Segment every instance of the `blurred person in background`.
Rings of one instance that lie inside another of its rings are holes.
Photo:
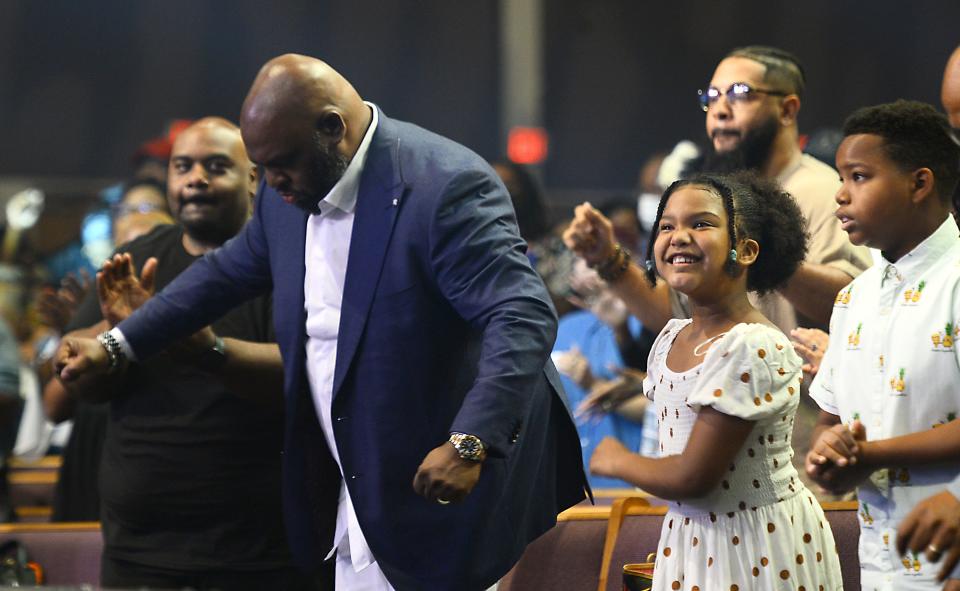
[[[237,589],[316,589],[328,584],[324,570],[317,581],[300,574],[292,565],[284,534],[280,495],[280,469],[283,422],[279,350],[273,342],[270,297],[261,297],[239,306],[222,319],[150,361],[130,364],[122,371],[72,385],[68,398],[106,399],[107,426],[99,469],[100,516],[103,526],[102,585],[116,587],[153,586]],[[167,197],[179,225],[157,225],[151,232],[119,247],[114,255],[97,276],[98,289],[84,300],[71,327],[88,327],[75,334],[89,334],[118,323],[194,262],[239,232],[250,215],[257,178],[236,126],[220,118],[205,118],[183,131],[174,143],[170,160]],[[89,459],[62,480],[72,482],[91,478]],[[75,504],[74,491],[64,491],[62,501]],[[142,274],[137,278],[134,261],[143,264]]]
[[[569,292],[568,278],[571,272],[574,258],[564,245],[560,236],[560,230],[553,225],[552,217],[540,184],[530,168],[507,160],[493,162],[491,165],[506,187],[512,201],[521,237],[527,242],[527,256],[531,264],[540,276],[546,286],[560,318],[575,308],[568,300]]]

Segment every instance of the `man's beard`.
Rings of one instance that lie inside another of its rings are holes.
[[[319,203],[341,179],[349,165],[351,161],[336,151],[335,147],[329,147],[322,139],[318,131],[314,136],[314,183],[316,190],[309,194],[298,194],[293,204],[312,213],[319,213]]]
[[[706,152],[701,172],[714,173],[728,173],[743,170],[756,170],[762,168],[769,158],[778,129],[778,122],[775,117],[771,117],[753,129],[749,130],[744,133],[741,140],[734,149],[724,152],[717,152],[711,140]]]

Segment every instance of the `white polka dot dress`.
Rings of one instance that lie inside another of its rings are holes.
[[[791,438],[794,415],[800,398],[801,362],[782,332],[762,324],[739,324],[713,343],[699,366],[682,373],[673,372],[666,366],[666,357],[678,332],[691,320],[670,320],[651,350],[645,390],[658,409],[660,446],[663,456],[682,453],[701,406],[756,422],[753,430],[716,488],[704,497],[672,503],[663,523],[654,576],[654,590],[743,591],[747,590],[834,591],[842,589],[842,578],[834,538],[817,500],[801,483],[792,464]]]

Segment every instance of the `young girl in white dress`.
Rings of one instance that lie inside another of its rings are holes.
[[[772,183],[747,175],[721,176],[705,175],[672,184],[661,199],[646,271],[652,282],[657,272],[672,289],[689,297],[693,318],[671,320],[657,338],[650,355],[644,390],[657,406],[661,457],[654,459],[633,454],[612,437],[601,442],[590,461],[590,470],[597,474],[624,479],[654,495],[673,501],[663,524],[654,573],[654,590],[781,590],[833,591],[843,589],[839,562],[831,529],[814,495],[802,485],[792,463],[791,435],[802,380],[801,363],[786,336],[749,303],[747,291],[767,292],[782,285],[798,269],[807,248],[803,217],[793,199]]]

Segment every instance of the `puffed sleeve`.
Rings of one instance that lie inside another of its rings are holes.
[[[802,363],[784,334],[775,329],[759,324],[739,324],[711,346],[705,357],[697,387],[686,402],[696,411],[703,406],[710,406],[720,412],[748,420],[757,420],[782,413],[791,406],[798,404]]]

